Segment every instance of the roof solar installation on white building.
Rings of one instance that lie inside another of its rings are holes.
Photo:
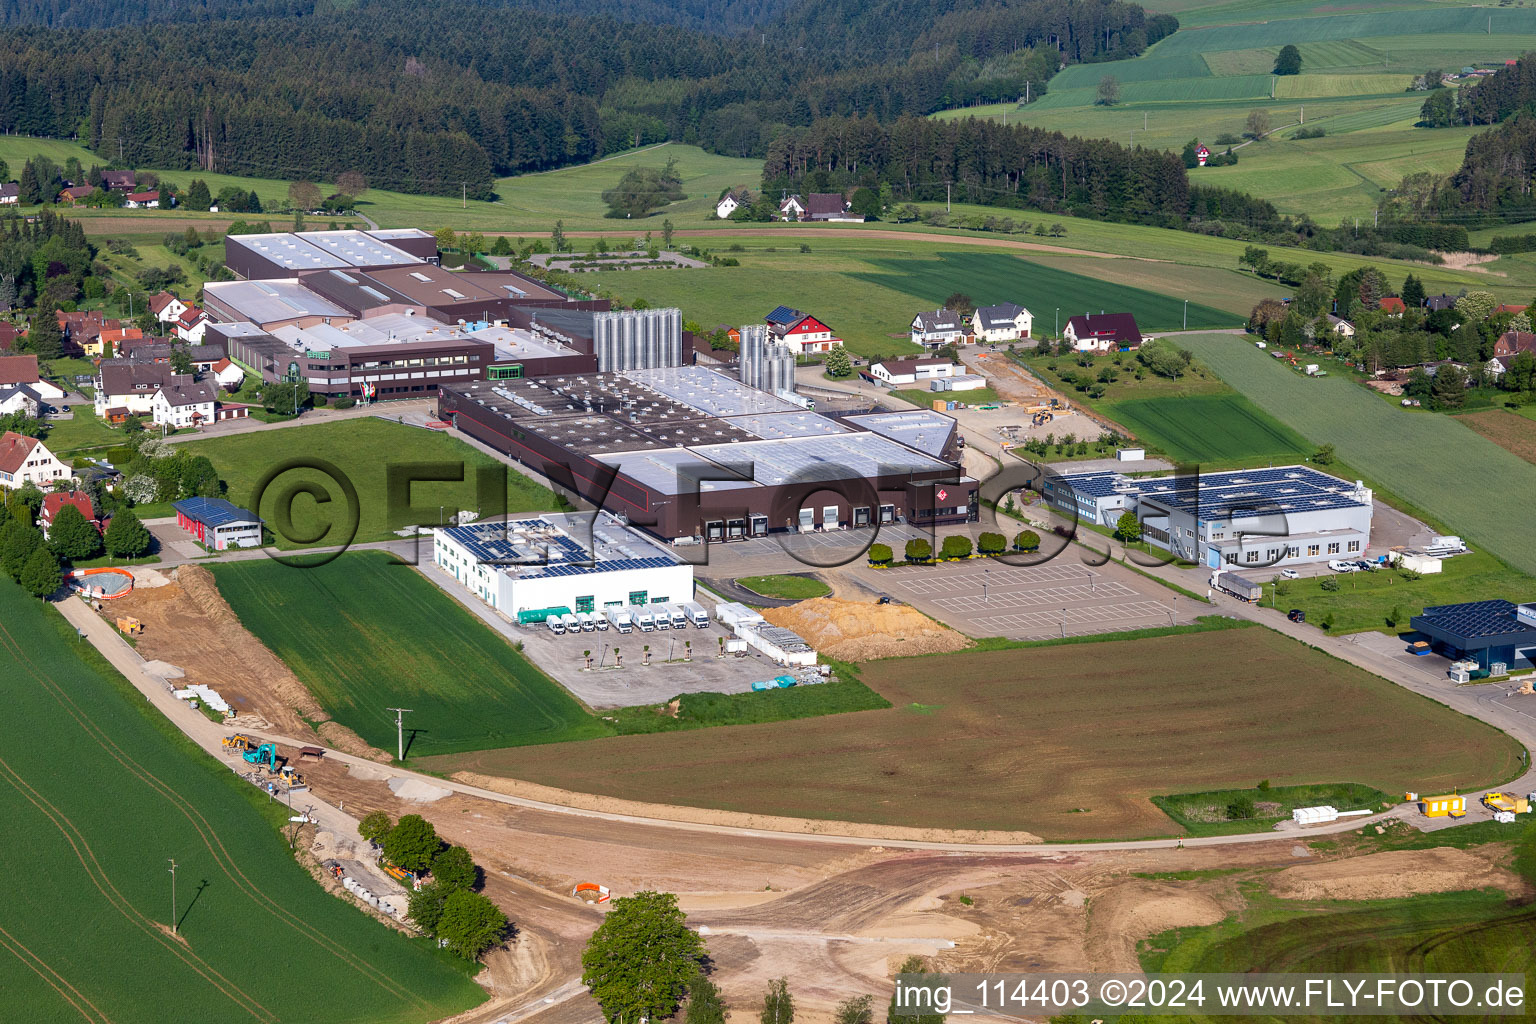
[[[1056,507],[1073,512],[1099,525],[1111,526],[1123,511],[1133,511],[1142,522],[1145,539],[1184,558],[1211,566],[1231,565],[1257,568],[1361,557],[1368,548],[1373,511],[1373,494],[1360,482],[1345,481],[1304,465],[1133,479],[1114,472],[1070,474],[1042,481],[1042,494]]]
[[[627,527],[610,515],[544,515],[534,519],[441,528],[434,531],[434,563],[495,608],[510,616],[556,608],[571,612],[599,612],[611,606],[689,601],[693,596],[693,568],[665,546]]]

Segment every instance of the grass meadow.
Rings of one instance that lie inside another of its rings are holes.
[[[1536,573],[1536,556],[1526,528],[1529,496],[1536,493],[1536,466],[1479,435],[1453,417],[1390,405],[1343,377],[1308,378],[1272,359],[1241,338],[1222,336],[1186,336],[1180,343],[1261,409],[1315,444],[1335,444],[1339,459],[1460,534],[1526,573]]]
[[[0,811],[7,823],[9,870],[37,884],[12,886],[0,908],[0,981],[7,1020],[85,1020],[135,1024],[205,1020],[321,1020],[362,1024],[422,1024],[467,1010],[486,998],[463,969],[328,894],[297,864],[278,831],[288,814],[188,742],[50,608],[7,580],[0,581],[0,679],[6,680],[6,728],[0,740]],[[178,899],[173,923],[167,859],[177,861]]]
[[[1176,832],[1176,825],[1150,802],[1153,795],[1252,786],[1265,777],[1276,786],[1349,781],[1391,792],[1498,781],[1520,772],[1519,744],[1484,725],[1266,629],[1250,628],[1170,636],[969,652],[928,657],[883,660],[859,666],[860,679],[894,706],[827,718],[540,746],[430,759],[432,770],[485,772],[623,798],[761,813],[923,827],[1029,830],[1053,840],[1128,838]]]
[[[1161,450],[1179,464],[1227,464],[1264,458],[1280,461],[1303,460],[1316,448],[1290,428],[1280,423],[1237,393],[1206,396],[1141,398],[1103,404],[1104,412],[1133,431],[1140,440]]]
[[[269,560],[212,565],[220,591],[244,624],[291,668],[333,717],[379,748],[394,750],[397,727],[389,706],[410,707],[408,758],[482,748],[606,736],[609,730],[505,640],[411,567],[382,552],[354,552],[317,568],[299,571]]]
[[[280,548],[336,545],[347,542],[344,526],[349,520],[343,487],[321,469],[291,468],[272,478],[259,508],[252,506],[256,486],[263,478],[304,457],[327,461],[347,477],[357,494],[355,542],[389,540],[394,531],[413,524],[432,525],[461,509],[476,509],[483,517],[508,512],[554,511],[560,506],[554,493],[458,440],[439,433],[368,416],[181,443],[187,450],[209,457],[228,487],[229,500],[256,510],[274,531]],[[461,481],[422,479],[391,494],[390,473],[428,477],[435,471],[463,475]],[[288,495],[293,495],[290,527],[283,522]],[[306,486],[316,487],[327,499],[303,492]],[[488,474],[483,485],[479,482],[481,472]]]

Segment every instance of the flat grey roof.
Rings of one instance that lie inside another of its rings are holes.
[[[848,429],[835,421],[812,412],[802,410],[793,412],[753,414],[726,418],[726,422],[765,439],[819,436],[846,433]]]
[[[319,270],[346,267],[351,264],[336,255],[331,254],[293,233],[281,233],[234,235],[227,236],[227,242],[249,250],[277,264],[295,272],[303,270]]]
[[[350,313],[306,288],[295,279],[275,279],[277,280],[210,282],[204,286],[205,297],[216,300],[246,320],[259,324],[308,316],[351,317]]]
[[[366,233],[373,237],[385,241],[396,239],[418,238],[422,239],[434,237],[430,233],[418,228],[409,227],[405,228],[392,228],[370,229]]]
[[[300,232],[293,236],[306,242],[323,252],[353,267],[370,267],[421,264],[423,260],[374,237],[361,230],[322,231]]]
[[[856,478],[872,480],[880,477],[918,472],[952,471],[951,465],[873,433],[847,433],[834,436],[740,442],[727,445],[700,446],[694,449],[696,453],[716,462],[752,465],[754,481],[765,486],[776,486],[792,482]]]
[[[956,427],[956,420],[933,411],[915,410],[859,415],[847,417],[848,422],[893,439],[924,453],[937,456],[942,453]]]
[[[665,396],[709,416],[726,417],[797,411],[799,406],[752,388],[717,371],[699,365],[622,371],[624,376]]]
[[[683,448],[594,455],[596,459],[614,467],[643,486],[658,493],[672,495],[686,493],[724,491],[757,486],[752,480],[736,478],[733,470]],[[697,488],[690,485],[694,480],[699,481]]]

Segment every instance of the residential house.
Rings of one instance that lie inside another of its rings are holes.
[[[213,364],[209,374],[219,389],[232,394],[241,387],[244,377],[244,372],[239,365],[226,357]]]
[[[197,307],[189,307],[180,314],[176,320],[175,329],[176,336],[180,339],[194,345],[201,344],[210,318],[203,310]]]
[[[8,323],[0,323],[0,351],[6,351],[10,350],[21,333],[19,329],[13,325]]]
[[[0,205],[19,205],[19,184],[14,182],[7,182],[5,183],[0,183]]]
[[[1424,302],[1424,307],[1431,311],[1440,311],[1454,308],[1460,296],[1442,293],[1436,296],[1427,297]]]
[[[0,438],[0,487],[16,489],[30,482],[46,492],[58,481],[72,479],[72,471],[48,450],[42,441],[7,430]]]
[[[8,388],[20,385],[27,385],[43,402],[51,402],[64,398],[67,392],[51,383],[40,378],[36,354],[0,356],[0,389]]]
[[[965,328],[961,317],[957,312],[947,309],[941,309],[930,312],[919,313],[914,318],[910,326],[912,342],[933,350],[949,344],[958,345],[965,343]]]
[[[992,343],[1016,341],[1030,338],[1032,333],[1032,314],[1025,308],[1013,303],[1003,303],[997,305],[977,308],[973,313],[971,319],[972,336],[975,341]]]
[[[53,521],[62,509],[67,506],[74,506],[88,522],[97,528],[98,532],[104,532],[103,524],[96,515],[90,496],[83,491],[72,490],[70,491],[54,491],[46,494],[38,514],[38,525],[46,540],[49,536]]]
[[[97,337],[94,355],[103,358],[109,358],[122,354],[131,346],[132,342],[146,340],[141,329],[135,327],[119,328],[102,330]]]
[[[99,311],[61,312],[57,314],[59,326],[64,336],[65,355],[82,356],[99,356],[101,352],[100,336],[104,330],[119,328],[121,321],[104,319]]]
[[[152,191],[132,192],[127,195],[124,206],[129,209],[157,209],[160,205],[160,193],[157,189]]]
[[[1356,330],[1352,322],[1329,313],[1327,317],[1329,331],[1350,339],[1355,336]]]
[[[715,330],[718,332],[723,332],[729,340],[739,346],[741,341],[741,335],[739,329],[730,325],[724,324],[719,324]]]
[[[1494,314],[1500,314],[1504,313],[1517,314],[1523,312],[1528,308],[1526,304],[1514,303],[1516,304],[1500,304],[1494,309]]]
[[[776,340],[784,342],[799,356],[814,353],[825,353],[842,344],[842,340],[834,336],[830,328],[811,315],[786,306],[778,306],[764,318]]]
[[[0,416],[6,416],[17,413],[36,418],[45,404],[30,386],[22,384],[0,387]]]
[[[174,324],[179,316],[188,308],[187,304],[168,291],[163,291],[150,298],[149,305],[150,310],[159,322],[169,324]]]
[[[779,208],[780,220],[786,222],[798,221],[805,218],[805,206],[799,195],[790,195],[782,201]]]
[[[1143,336],[1132,314],[1126,313],[1102,313],[1097,315],[1086,314],[1069,318],[1062,337],[1072,345],[1077,352],[1101,352],[1134,350],[1139,348],[1143,342]]]
[[[738,209],[749,204],[751,200],[750,192],[743,188],[735,188],[727,191],[716,204],[716,217],[723,220],[727,219]]]
[[[74,186],[63,189],[59,194],[58,201],[73,206],[87,198],[96,190],[92,186]]]
[[[1497,357],[1512,357],[1518,353],[1523,351],[1536,353],[1536,333],[1511,331],[1507,331],[1496,340],[1492,356]]]
[[[948,359],[929,357],[913,357],[904,359],[889,359],[871,364],[867,376],[871,379],[895,387],[926,382],[933,379],[954,377],[961,368]]]
[[[103,172],[101,185],[104,190],[114,190],[130,192],[136,187],[136,176],[134,171],[128,170],[110,170]]]
[[[1403,300],[1397,296],[1386,296],[1378,300],[1378,309],[1393,316],[1401,316],[1406,310],[1406,306]]]
[[[205,382],[166,385],[157,390],[151,402],[151,419],[153,423],[175,429],[200,426],[215,419],[216,394],[212,385]]]
[[[150,415],[155,396],[162,388],[196,383],[192,375],[176,375],[167,363],[141,363],[122,360],[111,360],[100,363],[95,384],[95,410],[97,415],[114,424],[122,422],[132,415]]]
[[[193,373],[198,374],[209,372],[215,364],[227,357],[227,349],[220,344],[192,345],[146,338],[144,342],[123,351],[123,358],[133,363],[171,363],[175,352],[180,351],[187,353]]]

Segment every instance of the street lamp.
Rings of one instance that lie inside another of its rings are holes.
[[[982,582],[984,603],[989,603],[988,588],[988,578],[990,571],[989,569],[983,569],[983,580]]]

